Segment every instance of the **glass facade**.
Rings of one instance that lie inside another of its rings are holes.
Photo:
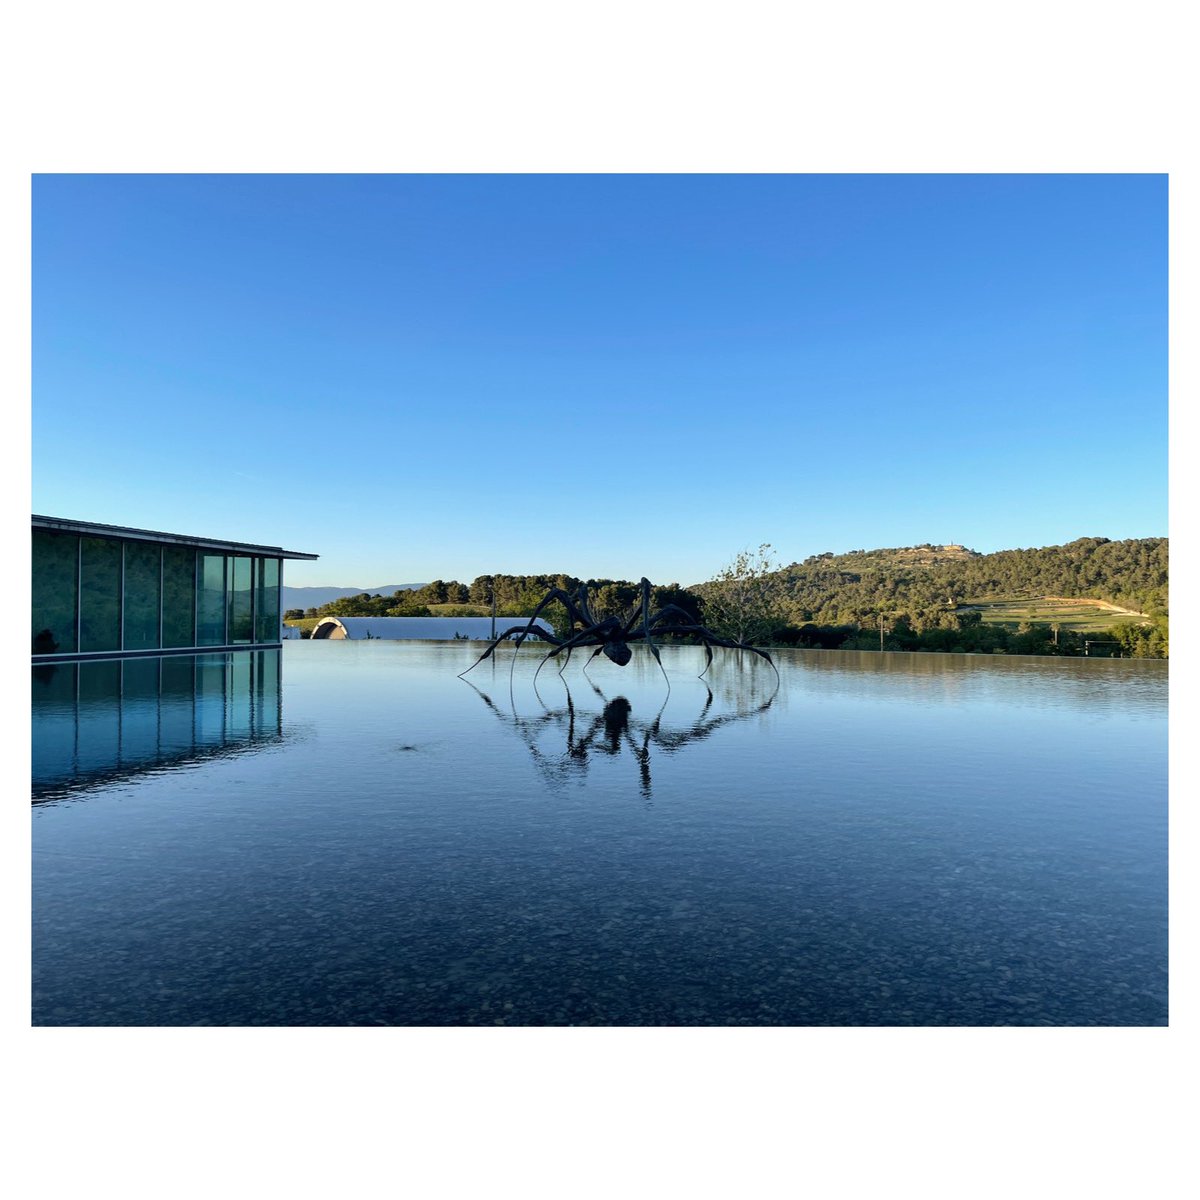
[[[79,537],[38,529],[33,532],[32,557],[32,649],[34,653],[74,653],[77,648],[77,605],[79,558]]]
[[[250,643],[253,639],[252,583],[251,558],[238,555],[230,560],[229,583],[229,644]]]
[[[115,651],[121,648],[121,625],[122,543],[113,540],[97,538],[81,538],[80,551],[79,592],[79,652]]]
[[[280,596],[280,585],[281,581],[280,560],[268,558],[256,559],[255,599],[256,627],[254,641],[259,642],[273,641],[278,636],[281,625]]]
[[[267,555],[225,554],[174,543],[79,535],[34,527],[32,541],[32,651],[33,655],[141,652],[157,650],[272,643],[279,642],[281,558]]]
[[[197,644],[207,646],[227,645],[227,612],[226,575],[228,574],[226,556],[203,553],[198,556],[199,565],[197,603]]]
[[[126,543],[124,547],[124,564],[123,607],[124,639],[122,648],[128,650],[153,649],[161,647],[160,615],[161,603],[162,547],[151,543]]]
[[[162,644],[164,648],[188,647],[196,645],[196,550],[187,547],[163,545],[162,605]]]

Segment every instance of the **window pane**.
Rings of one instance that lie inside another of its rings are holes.
[[[122,545],[118,540],[83,538],[81,542],[80,589],[80,652],[114,650],[120,649],[120,600]]]
[[[279,603],[280,559],[260,559],[256,561],[257,577],[256,642],[274,642],[280,639],[280,607]]]
[[[76,598],[78,578],[78,537],[35,529],[32,544],[32,653],[69,653],[76,651]]]
[[[252,641],[253,634],[252,615],[252,577],[251,568],[252,560],[248,557],[235,557],[230,560],[232,567],[230,578],[230,643],[248,643]]]
[[[226,645],[226,612],[225,559],[223,555],[200,554],[201,569],[198,608],[197,645]]]
[[[163,647],[195,646],[196,553],[193,549],[176,546],[164,546],[163,552]]]
[[[159,648],[159,616],[161,547],[152,543],[126,542],[124,546],[125,560],[124,601],[124,649],[130,650]]]

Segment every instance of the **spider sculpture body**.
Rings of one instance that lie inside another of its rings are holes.
[[[513,636],[518,647],[529,636],[553,644],[540,666],[565,652],[564,668],[574,650],[592,648],[589,662],[602,652],[617,666],[625,666],[633,658],[629,643],[642,641],[647,644],[662,670],[662,661],[654,637],[678,635],[694,637],[704,645],[706,653],[705,674],[712,663],[714,646],[748,651],[764,659],[779,674],[768,652],[744,643],[721,637],[695,621],[691,615],[677,605],[669,604],[652,613],[650,606],[651,584],[644,576],[640,582],[640,602],[632,616],[625,618],[614,616],[596,619],[589,606],[586,584],[581,584],[572,594],[558,588],[552,588],[539,603],[527,624],[510,628],[496,637],[476,662],[460,675],[465,675],[493,654],[499,643]],[[560,639],[533,624],[546,607],[556,601],[565,606],[570,622],[571,635]]]

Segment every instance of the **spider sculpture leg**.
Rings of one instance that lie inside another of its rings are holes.
[[[592,660],[606,649],[607,644],[601,632],[596,629],[585,629],[564,642],[548,653],[538,668],[538,673],[545,664],[565,650],[566,656],[558,671],[561,677],[569,661],[572,651],[577,648],[596,647],[583,667],[584,673]]]
[[[748,644],[721,637],[704,627],[693,622],[682,624],[662,626],[655,631],[661,634],[665,633],[678,634],[689,634],[699,638],[705,647],[706,657],[706,665],[701,677],[707,672],[713,659],[712,646],[748,651],[764,659],[772,668],[778,680],[778,670],[768,652]]]
[[[520,635],[522,641],[526,637],[540,638],[549,641],[557,641],[553,637],[536,627],[532,629],[527,626],[515,626],[505,631],[497,636],[475,662],[457,676],[461,678],[492,655],[501,642],[514,635]]]
[[[535,678],[545,664],[565,650],[567,657],[559,671],[560,675],[565,667],[573,649],[593,644],[592,640],[596,635],[594,630],[583,630],[569,638],[561,641],[554,639],[556,643],[553,649],[547,653],[535,673]],[[604,648],[602,643],[595,653]]]
[[[587,669],[594,660],[603,650],[603,645],[599,645],[592,653],[584,664],[582,670],[585,676],[587,676]],[[590,682],[590,676],[588,676],[589,680]]]
[[[693,615],[675,604],[668,604],[647,619],[647,627],[644,635],[649,642],[651,631],[669,632],[664,623],[670,618],[675,617],[677,622],[691,627],[704,628],[696,626]],[[711,663],[711,649],[709,655],[705,671]],[[658,653],[651,643],[657,660]]]
[[[550,590],[538,605],[525,627],[515,627],[506,631],[494,639],[477,661],[458,676],[461,677],[492,655],[499,643],[513,634],[517,633],[516,644],[518,648],[526,637],[534,636],[561,646],[562,640],[539,630],[534,623],[543,610],[552,602],[558,601],[564,604],[572,623],[581,619],[572,596],[561,589],[554,588]]]
[[[641,614],[642,636],[649,647],[667,683],[668,693],[670,689],[670,682],[662,663],[659,649],[653,640],[651,631],[652,625],[650,613],[650,604],[651,586],[647,578],[643,577],[640,582],[641,594]]]

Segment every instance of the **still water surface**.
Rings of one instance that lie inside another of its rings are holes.
[[[33,1019],[36,1024],[133,1025],[905,1025],[1165,1025],[1167,1016],[1167,670],[1158,662],[807,651],[779,651],[780,685],[766,664],[719,653],[706,688],[699,649],[664,648],[670,691],[653,659],[540,673],[534,647],[483,665],[461,680],[479,645],[375,642],[288,642],[282,651],[34,669]]]

